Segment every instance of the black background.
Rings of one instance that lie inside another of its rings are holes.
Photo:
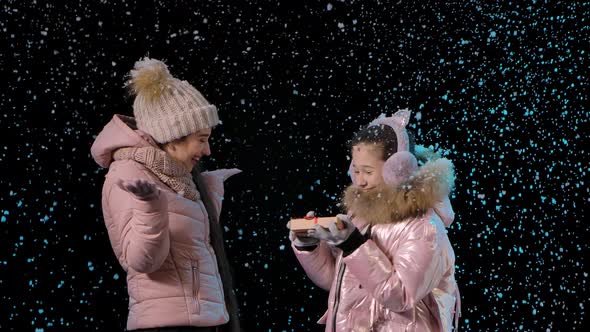
[[[146,55],[166,61],[173,75],[193,83],[219,110],[223,125],[215,129],[207,168],[239,167],[245,172],[228,180],[223,216],[229,254],[235,270],[243,324],[248,331],[321,331],[315,322],[326,309],[327,294],[309,282],[290,251],[285,222],[312,209],[322,216],[337,213],[340,193],[349,182],[346,142],[355,130],[379,115],[407,107],[414,111],[411,125],[419,143],[443,148],[456,165],[457,183],[452,199],[457,216],[449,232],[457,257],[457,275],[463,298],[462,329],[515,331],[580,330],[587,321],[588,270],[582,259],[588,252],[588,189],[587,124],[589,4],[566,1],[360,1],[80,1],[4,1],[0,18],[2,88],[0,162],[0,331],[123,331],[127,313],[126,279],[110,248],[100,209],[100,190],[105,172],[92,161],[89,150],[94,138],[115,113],[131,115],[131,99],[124,97],[123,80],[135,61]]]

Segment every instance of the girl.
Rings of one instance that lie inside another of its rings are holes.
[[[318,225],[308,232],[308,237],[298,237],[290,233],[293,249],[297,258],[311,280],[320,287],[330,291],[327,312],[318,322],[326,325],[326,331],[452,331],[452,314],[458,319],[459,297],[454,275],[455,256],[445,229],[453,220],[454,216],[448,197],[454,183],[454,174],[451,162],[422,147],[415,150],[405,128],[411,113],[402,109],[391,118],[379,118],[355,135],[351,142],[352,161],[350,171],[353,183],[346,190],[343,196],[343,204],[347,210],[347,215],[337,215],[347,227],[340,229],[334,224],[327,230]],[[414,152],[423,163],[419,167]]]
[[[230,268],[225,252],[219,216],[224,192],[223,181],[240,170],[234,169],[190,174],[201,159],[210,155],[209,139],[213,129],[219,122],[216,106],[212,105],[191,85],[172,76],[163,62],[153,59],[144,59],[136,63],[128,85],[135,98],[133,106],[134,118],[116,114],[98,136],[91,149],[93,158],[102,167],[109,169],[102,189],[102,209],[112,248],[126,274],[129,299],[128,331],[240,331],[237,303],[232,287]]]

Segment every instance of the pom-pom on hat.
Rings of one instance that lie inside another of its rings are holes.
[[[139,129],[152,136],[154,140],[161,144],[167,143],[191,134],[199,130],[213,127],[220,122],[216,107],[208,102],[199,91],[186,81],[177,79],[171,75],[165,63],[159,60],[147,58],[143,58],[135,63],[134,69],[130,71],[128,80],[126,84],[134,98],[133,111]]]

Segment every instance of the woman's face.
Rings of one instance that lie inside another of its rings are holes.
[[[180,162],[190,171],[194,168],[202,157],[211,155],[209,140],[212,132],[212,128],[206,128],[198,131],[185,137],[184,139],[171,142],[165,145],[164,149],[171,157]]]
[[[382,148],[374,144],[365,144],[361,143],[352,147],[352,163],[354,175],[354,185],[363,190],[370,190],[375,188],[384,183],[382,175],[382,170],[384,163],[381,157],[382,153]]]

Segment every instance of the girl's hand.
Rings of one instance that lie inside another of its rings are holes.
[[[297,236],[294,232],[290,231],[289,234],[289,238],[292,243],[297,247],[310,247],[315,246],[319,244],[319,240],[315,238],[309,237],[303,237]]]
[[[300,237],[296,235],[293,231],[289,231],[289,238],[292,243],[297,247],[310,247],[315,246],[319,244],[319,240],[315,238],[311,237]],[[314,211],[309,211],[306,215],[306,217],[311,218],[315,217],[315,215]],[[290,228],[289,221],[287,224],[287,228]]]
[[[344,214],[337,215],[337,219],[341,220],[344,224],[344,229],[339,229],[336,223],[330,224],[328,230],[323,227],[319,225],[315,225],[314,229],[308,231],[308,236],[320,240],[325,240],[329,245],[335,246],[340,244],[347,240],[349,236],[353,233],[356,227],[352,222],[348,216]]]
[[[137,180],[126,181],[120,180],[117,184],[120,188],[132,194],[137,198],[145,201],[153,199],[157,197],[159,193],[159,190],[155,184],[145,180],[135,179]]]

